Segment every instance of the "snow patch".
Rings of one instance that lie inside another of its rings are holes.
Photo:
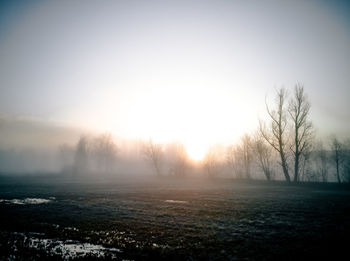
[[[165,200],[166,203],[172,203],[185,204],[190,203],[188,201],[174,200]]]
[[[36,204],[45,204],[50,202],[53,201],[49,199],[37,198],[26,198],[24,199],[0,199],[0,203],[11,204],[21,205]]]
[[[70,240],[64,240],[66,241],[55,239],[39,238],[31,236],[27,236],[23,233],[17,233],[13,233],[23,237],[24,242],[28,242],[29,248],[38,249],[43,249],[49,253],[60,256],[64,260],[69,260],[77,258],[86,257],[91,257],[104,258],[108,256],[112,258],[117,258],[117,253],[122,253],[122,250],[117,248],[111,248],[105,247],[101,245],[97,245],[89,243],[83,243],[78,241]]]

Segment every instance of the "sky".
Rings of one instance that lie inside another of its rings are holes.
[[[345,1],[168,1],[14,1],[0,2],[0,117],[34,119],[58,125],[110,132],[120,137],[133,138],[151,138],[161,141],[180,140],[190,150],[204,151],[210,144],[236,141],[245,132],[250,132],[257,127],[258,119],[266,117],[265,97],[269,103],[273,101],[275,89],[283,86],[291,90],[297,82],[303,83],[311,105],[311,118],[320,137],[334,134],[345,138],[350,132],[350,5]]]

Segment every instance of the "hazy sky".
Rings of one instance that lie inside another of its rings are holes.
[[[134,137],[155,137],[161,140],[179,139],[190,146],[206,146],[215,141],[221,142],[235,139],[245,131],[249,131],[257,126],[258,118],[265,115],[264,105],[265,95],[272,101],[275,87],[285,86],[291,89],[298,80],[304,84],[312,105],[312,120],[321,135],[336,134],[343,136],[350,132],[350,6],[344,1],[171,1],[0,1],[0,112],[5,115],[17,115],[99,130],[107,130],[121,136]]]

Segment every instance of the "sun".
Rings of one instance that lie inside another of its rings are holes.
[[[201,143],[192,142],[188,143],[185,143],[186,150],[189,157],[191,159],[195,161],[202,161],[204,158],[207,151],[207,149],[205,145]]]

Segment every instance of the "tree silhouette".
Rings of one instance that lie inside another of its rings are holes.
[[[185,176],[187,170],[189,166],[189,158],[186,149],[183,144],[177,143],[175,146],[176,152],[175,156],[174,173],[177,176],[181,177]]]
[[[116,159],[117,152],[118,150],[116,145],[114,142],[111,134],[106,133],[101,135],[97,137],[93,140],[93,153],[95,157],[97,165],[97,169],[105,173],[112,171],[114,163],[115,163]]]
[[[271,110],[266,103],[266,109],[270,119],[268,127],[264,122],[260,121],[259,123],[259,127],[262,137],[278,152],[280,156],[282,169],[285,177],[286,181],[290,183],[291,181],[288,168],[286,151],[287,147],[287,140],[286,136],[287,126],[287,114],[285,106],[287,94],[285,88],[281,88],[277,90],[276,103],[276,109]]]
[[[240,157],[242,161],[245,178],[250,179],[251,179],[251,165],[253,156],[252,149],[252,142],[250,136],[247,134],[245,134],[241,139],[240,146],[239,144],[238,150],[240,154]]]
[[[272,151],[270,147],[266,142],[264,138],[262,136],[260,132],[257,132],[254,139],[253,145],[254,151],[258,160],[258,163],[264,174],[267,180],[271,180],[273,177],[273,172],[271,167],[272,163]]]
[[[159,144],[152,143],[154,142],[150,138],[148,142],[143,144],[142,151],[143,156],[147,159],[151,161],[154,168],[157,176],[161,176],[161,172],[160,168],[162,153],[162,146]]]
[[[328,182],[328,168],[329,162],[327,152],[324,147],[322,141],[320,141],[316,144],[315,153],[315,159],[316,163],[317,171],[321,177],[323,182]]]
[[[239,166],[239,153],[237,147],[233,145],[231,145],[227,147],[226,152],[226,162],[229,168],[232,172],[233,176],[237,178],[241,178],[241,172]]]
[[[203,160],[203,165],[206,170],[209,177],[211,178],[218,174],[220,170],[219,151],[217,146],[214,146],[210,147],[205,156]]]
[[[88,141],[87,137],[83,136],[81,136],[76,146],[76,148],[74,160],[74,173],[77,174],[86,174],[86,173],[88,169]]]
[[[289,104],[288,112],[291,118],[292,122],[293,135],[294,135],[292,144],[291,149],[293,155],[294,161],[294,177],[293,182],[299,182],[300,166],[301,157],[309,150],[312,143],[313,135],[312,123],[309,119],[310,105],[305,94],[303,85],[298,83],[295,87],[294,91],[294,95]]]
[[[332,151],[333,153],[332,158],[335,164],[336,170],[336,176],[338,183],[341,183],[340,168],[342,156],[342,145],[339,140],[335,137],[332,137],[331,144]]]
[[[348,139],[344,142],[343,151],[343,177],[344,181],[350,183],[350,139]]]

